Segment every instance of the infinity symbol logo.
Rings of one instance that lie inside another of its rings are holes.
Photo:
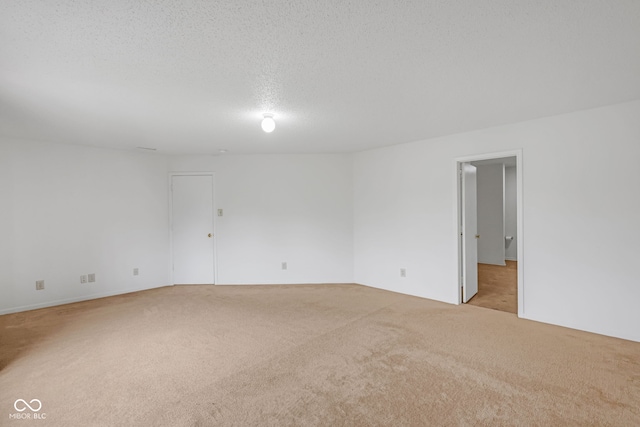
[[[40,400],[36,399],[32,399],[29,403],[22,399],[17,399],[14,403],[14,407],[18,412],[22,412],[26,410],[28,408],[33,412],[38,412],[42,408],[42,404]],[[37,402],[37,409],[31,406],[30,404],[34,404],[34,402]],[[23,405],[21,410],[18,406],[18,405],[20,401]]]

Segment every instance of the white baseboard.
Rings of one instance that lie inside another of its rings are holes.
[[[111,292],[106,292],[95,294],[87,295],[80,297],[64,299],[35,304],[21,306],[4,309],[0,309],[0,315],[20,312],[55,306],[84,301],[107,297],[125,294],[169,286],[174,286],[172,285],[163,285],[159,286],[155,286],[138,288],[131,288],[123,290]]]
[[[505,260],[508,261],[517,261],[517,258],[506,257]]]

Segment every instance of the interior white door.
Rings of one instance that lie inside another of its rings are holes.
[[[462,301],[466,304],[478,291],[477,262],[478,253],[477,244],[477,176],[476,167],[468,163],[463,163],[461,173],[462,216],[461,220],[462,224],[462,272],[463,292]]]
[[[213,177],[208,175],[181,175],[172,177],[172,235],[173,279],[174,284],[214,284],[213,204]]]

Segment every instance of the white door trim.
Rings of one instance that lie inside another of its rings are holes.
[[[478,220],[477,209],[477,185],[471,192],[469,186],[471,179],[475,184],[477,181],[477,168],[469,162],[460,163],[461,195],[461,206],[465,206],[461,211],[460,226],[461,266],[461,289],[462,295],[461,302],[466,303],[478,293],[478,241],[476,237],[478,232],[477,225]],[[473,201],[473,211],[467,211],[470,207],[470,196]],[[474,256],[469,256],[472,252]],[[474,278],[470,278],[473,274]]]
[[[457,280],[455,281],[456,291],[458,296],[457,301],[459,305],[462,300],[461,283],[462,259],[462,247],[460,237],[460,219],[462,215],[460,164],[469,162],[509,157],[516,157],[517,221],[517,233],[518,269],[517,273],[518,311],[518,317],[523,317],[525,313],[524,307],[525,297],[524,277],[525,257],[524,245],[523,184],[523,149],[487,153],[458,157],[454,159],[453,169],[454,177],[454,206],[455,253],[457,269]]]
[[[170,261],[168,267],[172,285],[174,283],[173,272],[173,205],[172,182],[174,176],[210,176],[212,179],[212,186],[213,192],[212,196],[213,204],[213,250],[214,284],[218,283],[217,250],[217,223],[217,214],[216,216],[217,208],[215,194],[215,172],[170,172],[168,176],[168,187],[169,193],[168,197],[169,205],[169,259]]]

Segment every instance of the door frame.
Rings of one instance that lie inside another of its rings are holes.
[[[474,181],[477,182],[477,167],[469,162],[459,163],[460,195],[460,206],[465,208],[460,210],[459,228],[460,240],[460,248],[459,252],[460,256],[460,303],[467,303],[477,294],[478,290],[477,266],[478,244],[476,237],[477,235],[477,224],[478,220],[477,209],[477,188],[473,192],[475,200],[476,210],[475,216],[476,230],[472,232],[475,235],[473,241],[476,248],[476,254],[475,258],[476,262],[475,271],[476,276],[475,285],[475,291],[470,298],[467,293],[469,286],[469,275],[467,258],[464,249],[469,249],[468,240],[464,238],[469,236],[469,230],[467,230],[467,218],[472,215],[466,215],[466,211],[469,191],[466,186],[469,177],[465,170],[467,165],[473,168]]]
[[[523,149],[485,153],[458,157],[454,159],[454,179],[455,187],[454,192],[455,214],[454,218],[455,242],[457,264],[457,279],[455,283],[457,295],[457,303],[462,304],[462,275],[463,249],[461,231],[461,222],[463,206],[462,201],[462,180],[460,174],[460,168],[461,164],[475,161],[496,159],[510,157],[516,157],[516,174],[517,234],[518,267],[517,271],[518,317],[523,317],[525,313],[524,305],[525,299],[524,274],[525,258],[524,247],[523,182]]]
[[[212,198],[213,216],[212,220],[213,236],[213,273],[214,284],[218,284],[217,251],[217,235],[216,230],[217,214],[216,216],[217,209],[215,195],[215,172],[170,172],[168,178],[168,191],[169,195],[168,199],[169,205],[169,256],[170,262],[168,268],[172,287],[174,285],[173,270],[173,191],[172,184],[174,176],[210,176],[212,180]]]

